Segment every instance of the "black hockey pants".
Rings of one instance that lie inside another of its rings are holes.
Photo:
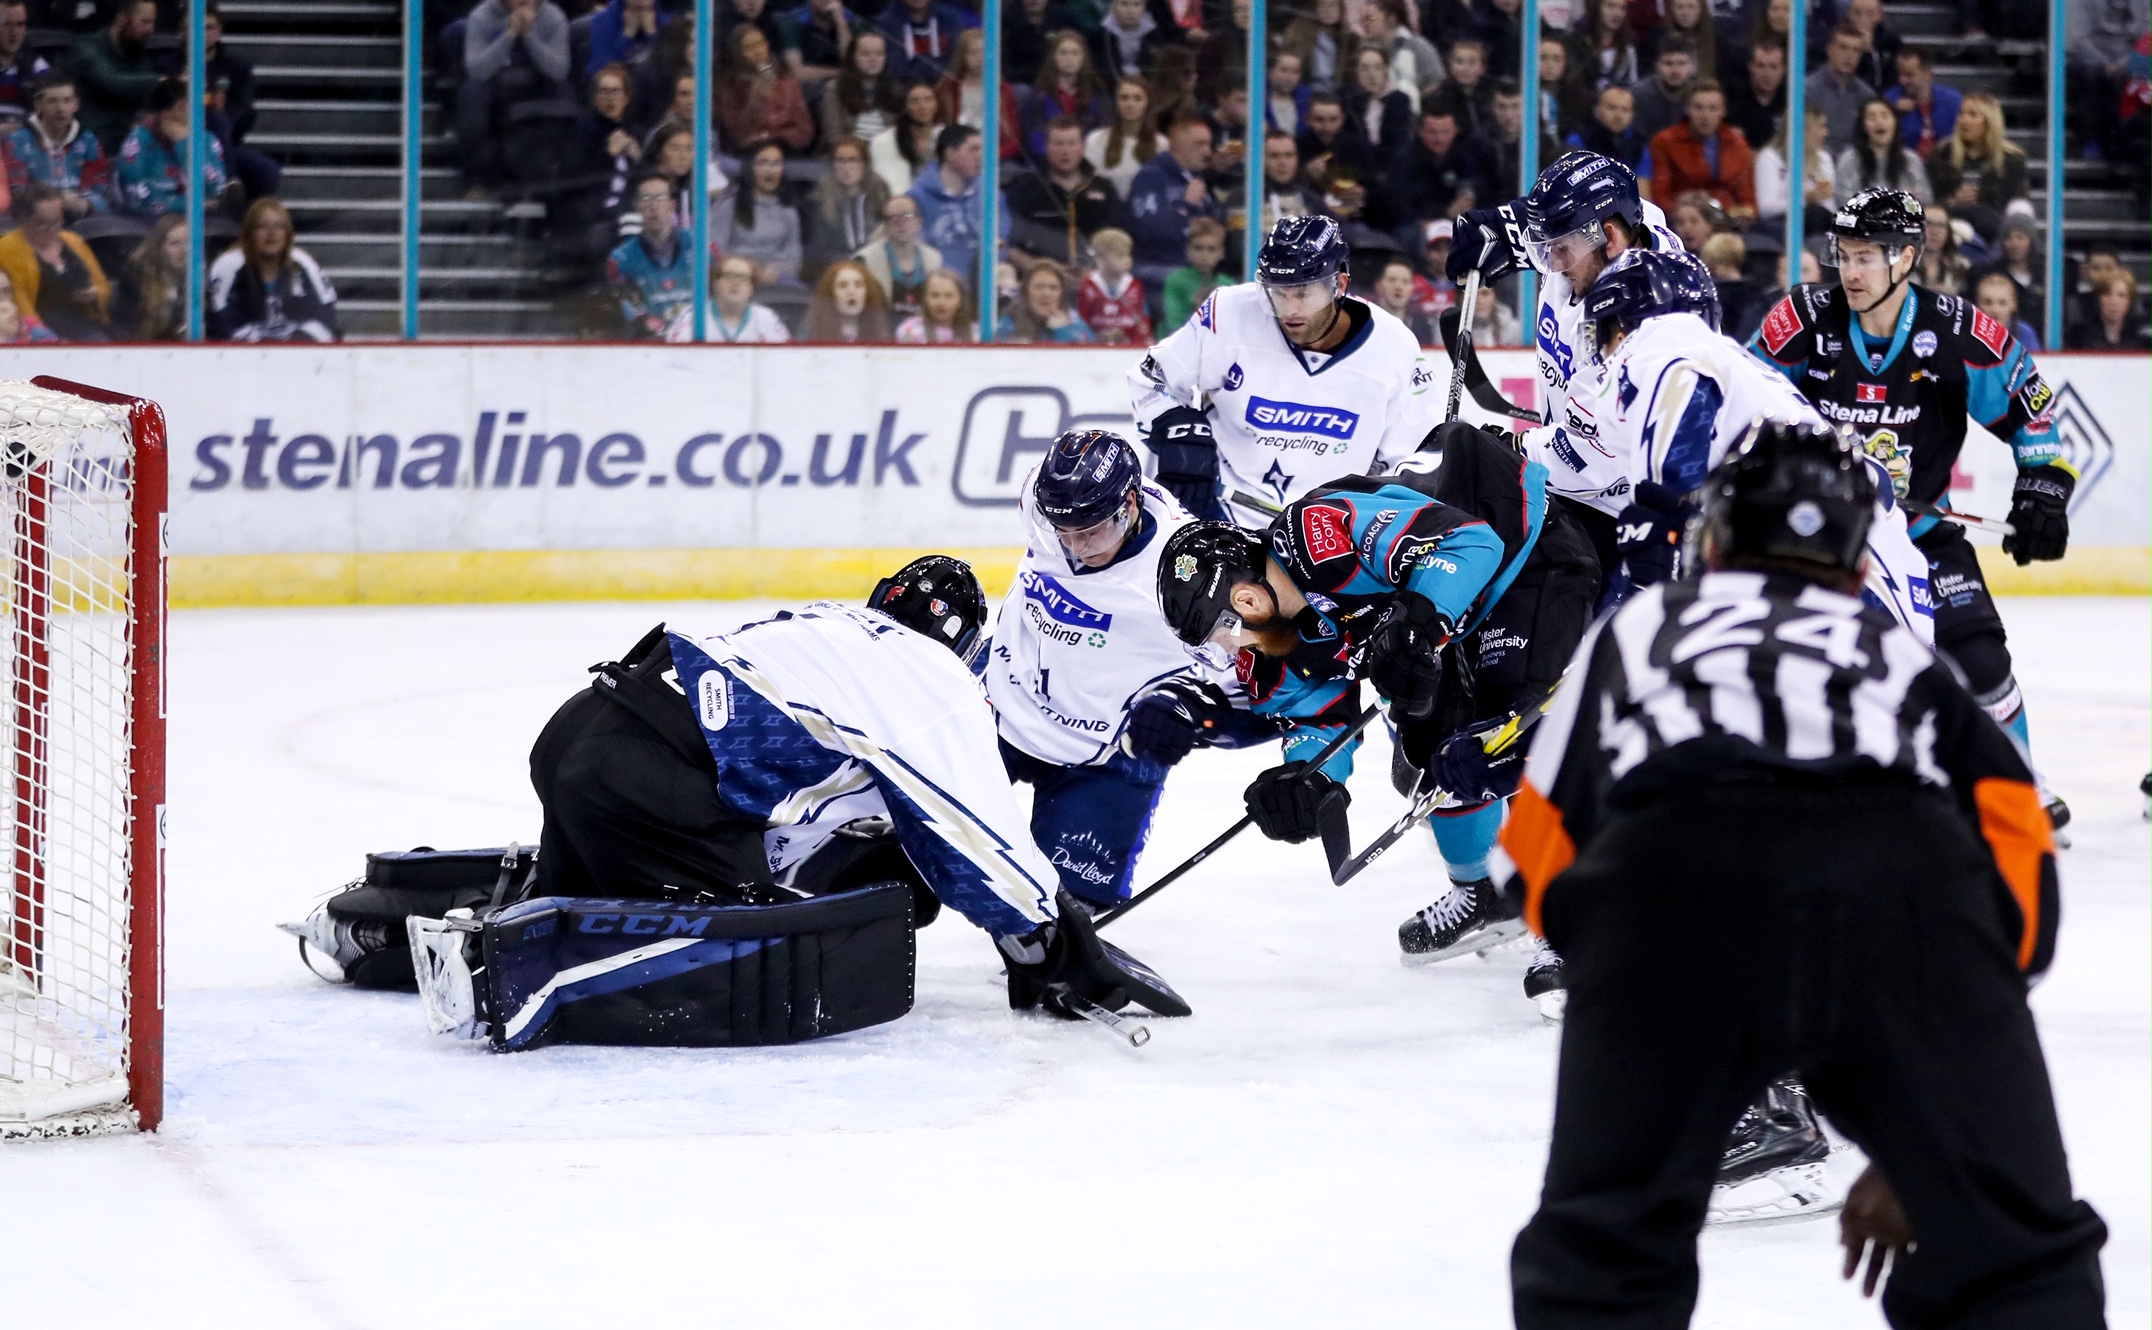
[[[1515,1323],[1523,1330],[1575,1327],[1669,1330],[1688,1325],[1697,1291],[1696,1241],[1726,1137],[1741,1110],[1773,1077],[1798,1071],[1829,1118],[1868,1153],[1902,1199],[1919,1246],[1891,1271],[1882,1306],[1893,1327],[2070,1330],[2102,1326],[2101,1219],[2073,1195],[2043,1058],[2006,931],[2017,919],[1986,849],[1954,813],[1911,787],[1877,783],[1832,787],[1746,781],[1695,789],[1619,816],[1548,889],[1546,931],[1567,962],[1568,993],[1553,1133],[1541,1207],[1513,1245]]]

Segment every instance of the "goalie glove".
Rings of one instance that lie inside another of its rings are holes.
[[[1642,588],[1673,579],[1683,531],[1689,515],[1688,505],[1673,491],[1655,482],[1643,481],[1636,486],[1633,500],[1617,518],[1616,547],[1635,586]]]
[[[1442,670],[1440,652],[1451,636],[1454,628],[1429,599],[1411,591],[1401,591],[1368,636],[1361,672],[1390,703],[1394,719],[1423,719],[1433,713]]]
[[[2004,538],[2002,548],[2020,567],[2035,561],[2061,560],[2066,551],[2069,533],[2068,506],[2077,478],[2061,466],[2050,464],[2019,471],[2015,484],[2009,521],[2016,531]]]
[[[1306,762],[1290,762],[1263,772],[1246,790],[1244,796],[1249,817],[1265,837],[1289,843],[1303,843],[1319,834],[1328,808],[1334,804],[1333,818],[1349,805],[1349,794],[1341,784]]]
[[[1461,286],[1471,271],[1479,270],[1483,284],[1490,284],[1528,265],[1523,243],[1524,231],[1520,201],[1495,207],[1464,212],[1456,218],[1451,246],[1445,265],[1447,277]]]
[[[1207,413],[1188,406],[1174,406],[1161,413],[1152,424],[1146,442],[1159,459],[1156,480],[1198,519],[1222,519],[1224,515],[1218,499],[1219,463],[1214,434]]]

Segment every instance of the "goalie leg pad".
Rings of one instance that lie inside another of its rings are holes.
[[[687,906],[655,901],[540,898],[495,912],[483,921],[481,987],[494,1048],[511,1052],[554,1042],[675,1046],[744,1046],[794,1043],[884,1023],[908,1013],[913,1003],[915,936],[912,887],[906,882],[883,882],[829,896],[768,906]]]

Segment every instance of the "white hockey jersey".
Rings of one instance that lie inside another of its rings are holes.
[[[1444,403],[1415,336],[1393,315],[1366,303],[1370,323],[1332,354],[1297,349],[1282,334],[1260,285],[1247,283],[1215,290],[1184,326],[1153,347],[1128,377],[1135,421],[1146,438],[1159,415],[1175,406],[1209,407],[1227,510],[1245,528],[1267,527],[1275,511],[1232,502],[1236,490],[1281,506],[1342,475],[1372,473],[1412,454],[1428,432],[1441,421]]]
[[[821,603],[713,636],[672,635],[679,678],[720,768],[720,786],[732,806],[764,816],[771,869],[780,879],[841,826],[860,817],[890,816],[907,854],[945,902],[996,934],[1020,933],[1054,916],[1058,874],[1033,843],[1025,815],[999,762],[990,711],[971,672],[946,648],[864,607]]]
[[[1629,459],[1631,482],[1652,481],[1684,494],[1697,490],[1749,424],[1766,420],[1792,424],[1829,424],[1784,378],[1694,314],[1680,313],[1648,319],[1626,338],[1604,365],[1609,404],[1599,420],[1599,442],[1616,456]],[[1867,592],[1926,644],[1933,643],[1933,603],[1928,590],[1928,560],[1911,542],[1886,469],[1869,458],[1877,485],[1877,511],[1868,539]]]
[[[1574,290],[1567,276],[1542,273],[1533,335],[1546,424],[1527,431],[1523,437],[1527,454],[1548,468],[1550,491],[1616,515],[1629,503],[1630,460],[1615,453],[1600,440],[1599,418],[1606,405],[1606,381],[1593,357],[1593,335],[1584,325],[1584,293]],[[1686,249],[1679,236],[1668,228],[1663,210],[1647,200],[1641,207],[1656,248]]]
[[[1067,766],[1103,764],[1116,750],[1131,700],[1148,687],[1170,677],[1200,672],[1159,609],[1158,558],[1171,532],[1193,519],[1170,494],[1151,481],[1141,485],[1143,524],[1135,538],[1143,543],[1107,567],[1089,570],[1074,562],[1034,506],[1035,469],[1020,490],[1029,545],[995,622],[985,681],[1002,739],[1041,761]]]

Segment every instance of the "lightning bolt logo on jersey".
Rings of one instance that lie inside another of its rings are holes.
[[[1375,472],[1411,455],[1441,418],[1443,404],[1416,338],[1395,317],[1357,300],[1352,317],[1366,320],[1331,354],[1305,352],[1287,343],[1259,286],[1249,284],[1214,291],[1198,316],[1155,346],[1128,377],[1134,416],[1146,439],[1159,416],[1171,408],[1207,405],[1220,462],[1220,479],[1228,513],[1249,530],[1265,527],[1273,513],[1233,503],[1235,491],[1283,505],[1342,475]]]

